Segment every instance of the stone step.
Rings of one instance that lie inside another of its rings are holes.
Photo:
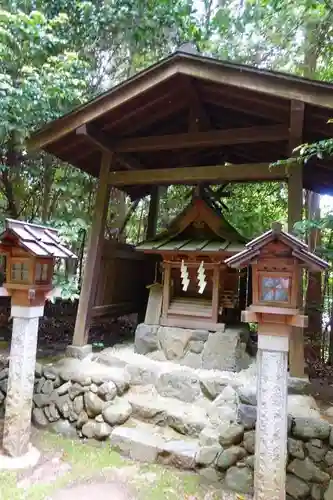
[[[195,457],[199,449],[199,444],[197,439],[189,438],[182,436],[168,428],[163,429],[155,425],[141,422],[131,418],[126,424],[114,428],[110,436],[110,441],[111,447],[132,459],[147,463],[151,463],[155,462],[174,466],[183,469],[195,469]]]
[[[182,402],[175,398],[163,397],[157,394],[153,387],[142,387],[141,390],[130,390],[126,396],[132,407],[133,414],[137,419],[151,423],[160,426],[168,426],[180,433],[184,435],[198,436],[203,428],[209,424],[209,410],[204,408],[205,403],[207,406],[211,403],[202,400],[202,405],[190,403]]]

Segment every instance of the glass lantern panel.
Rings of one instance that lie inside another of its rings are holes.
[[[15,264],[12,264],[11,273],[11,277],[12,281],[21,281],[21,264],[17,263],[13,263]]]
[[[42,267],[41,281],[47,281],[48,279],[48,264],[43,264]]]
[[[21,266],[21,277],[22,281],[28,281],[29,279],[29,271],[28,264],[24,263]]]
[[[266,277],[262,277],[261,286],[261,301],[268,302],[279,302],[288,303],[290,299],[290,279],[283,277]]]
[[[42,273],[41,268],[41,264],[39,263],[36,264],[35,273],[35,281],[37,282],[41,280],[41,275]]]
[[[11,277],[12,281],[19,282],[25,282],[29,281],[29,267],[27,263],[13,263],[11,269]]]

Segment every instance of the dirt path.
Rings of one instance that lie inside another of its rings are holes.
[[[67,489],[61,489],[49,499],[52,500],[74,500],[78,499],[83,500],[123,500],[137,500],[128,489],[126,485],[119,483],[108,483],[104,484],[100,483],[95,484],[88,484],[75,486]]]

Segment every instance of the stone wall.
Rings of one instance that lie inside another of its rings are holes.
[[[288,453],[286,489],[287,499],[294,499],[333,500],[333,428],[326,421],[317,419],[297,417],[288,417]],[[255,427],[252,418],[244,417],[244,411],[237,423],[220,425],[216,428],[204,428],[199,437],[200,449],[196,456],[196,462],[199,473],[208,479],[222,481],[227,488],[242,493],[253,493],[253,480],[255,441]]]
[[[106,350],[101,353],[82,360],[66,358],[52,365],[36,365],[32,420],[35,426],[63,434],[69,437],[94,438],[100,440],[108,439],[113,447],[135,459],[151,462],[156,461],[184,468],[195,470],[210,481],[220,481],[224,487],[244,494],[253,492],[256,408],[255,372],[254,367],[239,373],[196,370],[167,362],[161,363],[138,356],[137,365],[132,358],[130,365],[114,355],[113,351]],[[333,500],[333,429],[324,419],[289,416],[288,423],[287,499]],[[0,369],[0,408],[4,409],[8,370],[5,364]],[[290,381],[288,389],[295,391],[303,382]]]
[[[247,351],[247,347],[250,341],[249,335],[249,331],[246,325],[240,325],[236,327],[229,327],[225,328],[221,325],[222,331],[210,332],[207,330],[199,330],[171,327],[165,327],[157,325],[148,325],[143,323],[137,326],[135,337],[135,349],[137,353],[142,354],[161,361],[168,360],[176,362],[182,365],[197,368],[234,371],[238,371],[248,367],[252,360]]]

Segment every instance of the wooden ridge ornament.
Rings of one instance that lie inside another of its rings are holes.
[[[255,466],[255,500],[285,500],[287,445],[287,415],[288,363],[289,341],[293,326],[304,327],[308,319],[297,306],[301,284],[300,277],[302,268],[321,271],[328,267],[327,263],[309,251],[305,244],[293,236],[283,231],[280,223],[274,223],[271,230],[248,243],[243,251],[224,261],[230,267],[241,268],[251,265],[252,273],[253,303],[242,314],[243,321],[258,323],[257,384],[257,412]]]

